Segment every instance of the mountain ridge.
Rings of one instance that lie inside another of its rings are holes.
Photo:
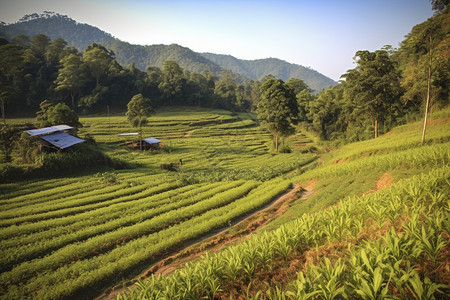
[[[287,62],[277,58],[267,58],[251,60],[244,60],[228,55],[209,53],[199,53],[181,45],[176,44],[166,45],[138,45],[129,43],[116,38],[112,35],[94,26],[76,21],[67,16],[45,10],[42,14],[35,13],[26,15],[17,22],[9,24],[2,22],[0,26],[0,35],[10,40],[19,35],[23,34],[31,37],[39,33],[47,35],[50,39],[62,38],[71,46],[76,47],[81,53],[89,45],[96,43],[102,44],[110,50],[114,51],[117,61],[124,66],[134,62],[137,68],[144,71],[150,66],[161,67],[165,60],[175,60],[185,71],[202,73],[206,68],[215,75],[221,77],[230,69],[238,81],[245,81],[246,79],[259,80],[269,74],[286,81],[290,78],[300,78],[313,90],[317,92],[339,83],[315,70],[300,65]]]

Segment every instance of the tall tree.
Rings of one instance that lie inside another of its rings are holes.
[[[4,124],[6,124],[5,110],[5,106],[7,102],[11,101],[15,97],[18,92],[18,82],[20,74],[21,69],[23,66],[23,50],[20,46],[13,44],[6,44],[1,46],[0,47],[0,100],[2,119]]]
[[[63,57],[65,53],[64,54],[64,49],[65,49],[67,45],[66,41],[60,38],[56,38],[58,39],[55,39],[47,46],[45,54],[45,59],[48,67],[49,66],[59,66],[60,61]]]
[[[216,101],[215,106],[219,108],[231,109],[237,104],[236,89],[236,84],[234,79],[230,71],[227,71],[225,75],[217,81],[215,82],[215,86],[214,93],[216,97]]]
[[[102,77],[106,77],[109,67],[113,59],[113,56],[104,46],[94,43],[87,47],[83,55],[83,61],[88,67],[92,75],[96,81],[96,88],[99,88],[100,84],[100,80]]]
[[[133,96],[127,106],[127,110],[126,115],[128,120],[132,125],[133,127],[137,127],[138,129],[140,144],[140,150],[142,150],[142,135],[143,131],[142,127],[146,125],[148,121],[147,117],[154,113],[154,110],[150,99],[146,98],[141,94],[136,94],[138,95]]]
[[[162,93],[164,98],[169,105],[177,104],[181,103],[181,102],[185,80],[182,68],[181,68],[176,61],[168,60],[163,63],[162,74],[162,81],[159,85],[159,88]]]
[[[57,86],[55,90],[58,91],[67,91],[70,96],[72,105],[72,109],[77,110],[77,100],[80,96],[81,90],[84,85],[86,81],[86,70],[81,59],[78,55],[70,54],[66,56],[61,60],[62,68],[59,70],[57,78],[55,82]]]
[[[278,153],[279,138],[285,136],[291,135],[296,129],[291,125],[298,123],[298,114],[299,112],[297,102],[293,90],[280,79],[267,79],[261,87],[261,99],[258,104],[257,110],[258,118],[263,126],[273,134],[273,138],[275,142],[275,148]]]
[[[314,98],[309,87],[302,79],[295,78],[291,78],[286,81],[286,85],[288,85],[294,92],[296,96],[297,102],[299,106],[299,117],[301,121],[308,121],[307,114],[309,110],[309,106],[311,102]]]
[[[348,101],[352,101],[357,109],[356,112],[360,112],[364,115],[369,116],[373,122],[375,139],[378,135],[379,123],[394,116],[396,110],[400,104],[401,89],[400,88],[400,75],[386,50],[378,50],[374,52],[366,51],[358,51],[355,56],[357,67],[349,71],[341,77],[346,78],[344,95]]]
[[[448,5],[449,4],[449,0],[430,0],[430,1],[432,5],[432,9],[437,11],[441,11],[445,9]]]
[[[44,100],[44,101],[40,103],[40,109],[36,114],[36,126],[39,127],[45,127],[50,126],[52,125],[49,119],[48,115],[50,110],[53,109],[53,104],[48,101],[49,100]],[[55,124],[58,125],[60,124]]]

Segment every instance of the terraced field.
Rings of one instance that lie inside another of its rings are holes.
[[[128,289],[119,299],[238,299],[367,299],[447,299],[450,292],[449,264],[450,258],[450,220],[449,216],[450,166],[450,119],[448,108],[445,116],[430,122],[427,144],[420,146],[421,123],[408,124],[397,128],[388,134],[376,139],[344,146],[322,156],[323,162],[313,170],[292,172],[290,180],[304,186],[314,186],[313,192],[307,199],[294,202],[286,213],[260,231],[235,246],[228,247],[217,253],[208,253],[168,275],[151,276]]]
[[[60,178],[2,184],[0,200],[0,297],[6,299],[38,298],[42,299],[91,298],[101,293],[104,288],[136,275],[173,250],[216,229],[227,227],[234,220],[260,208],[291,188],[292,182],[288,176],[316,159],[316,154],[295,152],[283,154],[269,153],[269,136],[261,131],[251,114],[233,114],[223,111],[167,111],[154,115],[145,131],[145,136],[159,138],[165,145],[161,150],[140,152],[122,145],[125,139],[119,133],[134,132],[123,116],[81,118],[84,127],[79,130],[79,136],[89,134],[108,155],[139,164],[139,168],[119,171],[105,170]],[[178,163],[181,158],[183,163],[176,173],[160,169],[161,164]],[[291,143],[308,143],[307,138],[300,134],[292,138]],[[31,120],[14,120],[20,122]]]

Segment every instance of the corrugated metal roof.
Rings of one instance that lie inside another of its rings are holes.
[[[80,143],[85,142],[85,140],[75,137],[66,133],[61,132],[57,132],[57,133],[50,134],[42,136],[40,137],[55,146],[61,149],[64,149],[73,145]]]
[[[59,131],[69,130],[73,129],[73,127],[66,125],[55,125],[57,126],[45,127],[45,128],[30,130],[24,132],[26,132],[33,136],[41,135]]]
[[[119,136],[135,136],[139,134],[137,133],[121,133],[123,134],[119,134]]]
[[[147,139],[142,139],[149,144],[155,144],[160,143],[160,140],[153,138],[145,138]]]

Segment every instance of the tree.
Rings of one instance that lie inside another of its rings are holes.
[[[79,121],[79,119],[75,112],[68,107],[65,103],[59,103],[55,106],[47,100],[44,100],[40,105],[40,110],[36,114],[36,127],[44,127],[63,124],[75,127],[81,127],[82,125]]]
[[[64,50],[67,46],[67,42],[60,38],[56,38],[58,39],[55,39],[48,45],[46,49],[45,58],[47,65],[48,66],[59,66],[60,61],[64,55]]]
[[[294,92],[296,96],[299,107],[299,119],[302,121],[308,121],[307,114],[309,110],[309,106],[311,102],[314,98],[309,87],[303,80],[295,78],[291,78],[286,81],[286,85],[288,85]]]
[[[220,80],[216,81],[215,86],[214,93],[217,99],[215,105],[216,107],[221,108],[230,109],[237,104],[236,91],[236,84],[234,79],[230,71],[227,71],[225,75]]]
[[[441,11],[445,9],[448,5],[449,4],[449,0],[430,0],[430,1],[432,5],[432,9],[437,11]]]
[[[378,50],[374,52],[366,51],[360,51],[356,52],[355,59],[357,64],[356,68],[348,71],[342,77],[346,78],[344,95],[347,100],[353,102],[358,112],[361,112],[363,116],[369,116],[373,123],[374,127],[374,136],[378,138],[378,133],[379,123],[385,120],[388,120],[393,117],[400,104],[400,97],[401,93],[400,82],[400,75],[386,50]]]
[[[77,115],[70,107],[63,103],[59,103],[53,108],[48,109],[48,121],[50,126],[55,125],[59,125],[63,124],[75,127],[81,127],[82,125],[79,121],[79,119]]]
[[[80,92],[86,81],[86,71],[81,59],[78,55],[73,54],[69,54],[61,60],[62,68],[59,70],[57,78],[55,82],[56,86],[55,91],[66,91],[70,94],[72,106],[73,110],[77,109],[76,96],[80,96]]]
[[[44,101],[40,103],[40,109],[36,114],[36,126],[39,127],[45,127],[53,125],[50,123],[49,116],[49,111],[55,107],[48,100],[44,100]]]
[[[127,106],[127,110],[126,115],[129,122],[131,123],[133,127],[137,127],[138,129],[140,144],[140,150],[142,150],[142,126],[145,126],[148,122],[147,117],[154,113],[154,110],[150,99],[146,98],[141,94],[136,94],[138,95],[133,96]]]
[[[289,87],[280,79],[267,79],[261,87],[261,99],[258,104],[257,110],[258,118],[264,127],[272,133],[274,138],[276,151],[278,152],[279,137],[287,136],[293,133],[295,129],[292,125],[298,123],[298,116],[299,112],[297,102],[293,90]]]
[[[23,50],[20,46],[12,44],[7,44],[0,46],[0,98],[1,110],[3,122],[6,126],[5,108],[5,104],[13,99],[16,95],[18,91],[18,78],[20,74],[20,71],[23,66],[23,57],[22,59]]]
[[[162,70],[162,81],[159,85],[159,88],[169,105],[180,103],[182,98],[184,85],[184,77],[182,68],[174,61],[168,60],[164,62]]]
[[[98,90],[100,83],[100,79],[104,76],[106,76],[108,69],[113,59],[112,55],[104,46],[94,43],[87,47],[83,55],[83,61],[88,67],[92,75],[96,81],[96,87]]]
[[[3,153],[5,162],[10,162],[11,160],[11,154],[13,150],[14,144],[15,141],[19,131],[18,129],[12,126],[3,125],[0,129],[0,148]]]

